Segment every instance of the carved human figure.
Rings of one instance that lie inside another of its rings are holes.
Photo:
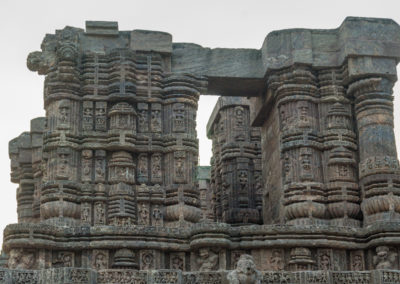
[[[148,225],[149,223],[149,211],[145,203],[142,203],[139,207],[139,222],[137,222],[141,225]]]
[[[176,132],[184,132],[185,130],[185,105],[181,103],[177,103],[173,105],[173,131]]]
[[[373,258],[373,262],[375,266],[376,269],[394,269],[397,253],[393,252],[390,252],[389,247],[385,246],[378,246],[376,249],[376,254]]]
[[[270,259],[270,265],[272,270],[276,271],[280,271],[284,270],[284,260],[282,254],[283,253],[279,250],[273,250],[272,253],[272,255]]]
[[[95,224],[100,225],[105,224],[105,211],[103,203],[99,202],[95,204],[94,216],[95,220]]]
[[[138,178],[139,182],[145,182],[147,181],[148,173],[148,163],[147,154],[140,154],[138,158]]]
[[[244,125],[244,108],[242,106],[238,106],[234,108],[235,120],[235,127],[238,128],[242,128]]]
[[[245,171],[240,171],[239,174],[239,183],[241,187],[241,190],[247,190],[248,176],[247,172]]]
[[[68,100],[61,100],[58,108],[59,114],[58,121],[59,119],[59,127],[64,128],[68,127],[70,122],[70,101]]]
[[[162,180],[161,161],[161,155],[162,154],[156,153],[152,155],[151,160],[151,175],[152,182],[156,183],[160,183]]]
[[[98,131],[105,131],[106,129],[106,113],[107,103],[105,102],[96,102],[95,115],[95,129]]]
[[[91,181],[92,165],[92,150],[83,150],[82,153],[82,181],[86,182]]]
[[[144,103],[138,103],[138,132],[147,132],[148,130],[148,104]]]
[[[229,284],[261,284],[262,277],[260,272],[256,268],[252,256],[243,253],[240,257],[237,263],[236,269],[228,273],[227,277]]]
[[[330,270],[331,268],[331,260],[329,255],[327,254],[329,253],[324,252],[319,255],[319,269],[322,270]]]
[[[57,177],[59,178],[66,179],[70,178],[69,167],[69,158],[70,156],[69,149],[64,148],[60,148],[58,151],[57,171]]]
[[[298,113],[298,123],[299,127],[305,127],[309,126],[310,121],[309,110],[309,105],[307,101],[300,101],[297,103]]]
[[[90,223],[90,207],[87,205],[82,207],[81,215],[81,219],[82,223]]]
[[[214,253],[211,249],[205,248],[201,248],[198,253],[198,256],[197,260],[199,268],[199,271],[210,271],[217,270],[218,268],[218,254]]]
[[[355,254],[357,255],[354,255],[352,266],[352,270],[355,271],[360,271],[364,270],[363,259],[361,255],[359,254]]]
[[[152,252],[150,251],[146,251],[142,253],[141,258],[141,269],[143,270],[147,270],[154,269],[154,256]]]
[[[162,210],[160,209],[158,204],[156,204],[153,209],[152,213],[153,219],[153,226],[162,226],[163,216]]]
[[[312,150],[309,148],[301,148],[300,151],[300,172],[301,180],[304,181],[309,181],[313,179],[312,166],[312,159],[311,161],[312,154]]]
[[[107,258],[105,254],[101,252],[98,252],[95,256],[94,265],[96,270],[108,269],[107,262]]]
[[[83,113],[82,126],[83,130],[92,130],[93,128],[93,102],[91,101],[84,101],[83,104]]]
[[[162,130],[161,124],[162,126],[161,117],[161,104],[152,104],[151,115],[151,122],[150,120],[151,130],[153,132],[161,132]]]
[[[171,259],[171,269],[184,270],[184,260],[183,260],[182,256],[178,255],[174,255]]]

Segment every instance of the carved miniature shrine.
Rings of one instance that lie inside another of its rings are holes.
[[[393,129],[393,85],[397,79],[396,66],[400,58],[400,26],[390,19],[347,18],[339,28],[330,30],[293,29],[271,32],[260,49],[209,49],[190,43],[174,43],[168,33],[141,30],[119,31],[117,22],[86,22],[86,29],[67,27],[45,36],[40,51],[30,53],[27,62],[28,68],[45,76],[44,99],[46,117],[33,119],[29,131],[10,141],[11,181],[17,184],[18,222],[5,228],[0,283],[175,283],[231,284],[258,283],[352,283],[379,284],[400,283],[400,174]],[[196,129],[197,104],[200,95],[221,95],[207,125],[207,135],[213,141],[211,168],[198,167],[198,143]]]

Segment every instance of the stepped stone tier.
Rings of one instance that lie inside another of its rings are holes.
[[[17,184],[18,222],[5,228],[0,274],[0,283],[158,283],[249,284],[254,283],[327,284],[350,283],[379,284],[400,283],[400,174],[393,129],[393,86],[397,78],[396,66],[400,58],[400,26],[390,19],[346,18],[339,28],[330,30],[297,29],[277,31],[268,34],[261,49],[212,49],[189,43],[174,43],[168,33],[141,30],[119,31],[117,22],[86,22],[86,30],[68,27],[45,36],[40,51],[30,53],[27,62],[28,68],[45,76],[44,91],[45,117],[31,120],[31,130],[10,141],[11,181]],[[196,129],[196,115],[198,100],[203,93],[221,95],[208,124],[207,134],[213,141],[212,169],[198,168],[198,143]]]

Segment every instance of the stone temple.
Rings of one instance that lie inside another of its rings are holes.
[[[400,58],[400,26],[392,20],[349,17],[337,29],[327,30],[296,29],[277,31],[268,34],[261,49],[212,49],[189,43],[173,43],[170,34],[145,30],[119,31],[117,22],[86,22],[86,29],[68,27],[45,36],[40,51],[32,52],[27,59],[28,68],[45,76],[44,101],[46,117],[32,119],[31,130],[10,141],[11,181],[17,184],[18,224],[7,225],[5,231],[0,283],[154,283],[249,284],[253,283],[318,284],[350,283],[379,284],[400,283],[400,172],[393,130],[393,85],[397,79],[396,66]],[[198,166],[198,143],[196,129],[196,114],[199,95],[221,95],[208,122],[207,135],[213,142],[211,168]]]

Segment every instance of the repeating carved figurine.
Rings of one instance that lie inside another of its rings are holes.
[[[82,208],[81,215],[81,220],[83,223],[87,223],[90,222],[90,207],[85,206],[85,207]]]
[[[240,171],[239,174],[239,183],[241,187],[242,190],[247,190],[248,176],[247,172],[245,171]]]
[[[91,101],[84,101],[83,104],[83,113],[82,126],[83,130],[92,130],[93,128],[93,102]]]
[[[184,261],[182,257],[178,255],[174,255],[171,259],[171,268],[174,269],[180,270],[184,270]]]
[[[173,131],[176,132],[184,132],[185,130],[185,105],[181,103],[175,103],[173,107]]]
[[[355,255],[354,256],[352,266],[352,270],[355,271],[360,271],[364,270],[363,259],[361,255],[357,254]]]
[[[152,104],[151,115],[151,119],[150,123],[152,132],[161,132],[162,130],[161,124],[162,126],[161,119],[161,105],[159,104]]]
[[[104,206],[101,202],[95,204],[95,223],[95,224],[102,225],[100,224],[105,224],[105,213]]]
[[[390,252],[389,247],[385,246],[378,246],[376,249],[376,256],[373,257],[373,262],[375,266],[376,269],[394,269],[397,253],[393,252]]]
[[[309,126],[310,121],[309,114],[309,106],[307,101],[299,101],[297,106],[298,108],[298,123],[299,127],[305,127]]]
[[[148,105],[145,103],[138,103],[138,132],[147,132],[148,130]]]
[[[139,211],[139,222],[137,222],[141,225],[148,225],[149,223],[149,211],[145,203],[141,204]],[[153,212],[154,214],[154,211]]]
[[[95,257],[94,265],[96,270],[107,269],[108,267],[107,262],[108,264],[107,258],[105,254],[101,252],[98,252]]]
[[[319,269],[322,270],[330,270],[331,268],[331,260],[329,255],[327,254],[329,253],[324,252],[319,255]]]
[[[68,100],[62,100],[59,105],[59,127],[64,128],[68,127],[69,126],[70,114],[70,101]]]
[[[284,270],[284,260],[282,256],[282,252],[279,250],[273,250],[272,255],[270,261],[270,263],[271,269],[275,271],[279,271]]]
[[[153,217],[153,226],[162,226],[163,214],[161,209],[160,209],[158,204],[157,203],[153,209],[152,215]]]
[[[214,252],[207,248],[201,248],[199,251],[197,260],[199,267],[199,271],[210,271],[217,270],[218,268],[218,254],[214,253]]]
[[[262,277],[260,272],[256,268],[252,256],[243,253],[240,257],[237,263],[236,269],[228,273],[227,278],[230,284],[261,284]]]
[[[151,160],[151,175],[152,182],[156,183],[160,183],[162,180],[161,161],[161,154],[157,153],[156,153],[152,155]]]
[[[154,268],[154,256],[152,252],[150,251],[145,251],[147,252],[143,252],[141,258],[141,265],[142,265],[141,269],[144,270],[149,270]]]
[[[241,106],[237,106],[236,108],[235,106],[234,112],[236,121],[235,122],[235,127],[238,128],[242,128],[244,125],[244,108]]]

